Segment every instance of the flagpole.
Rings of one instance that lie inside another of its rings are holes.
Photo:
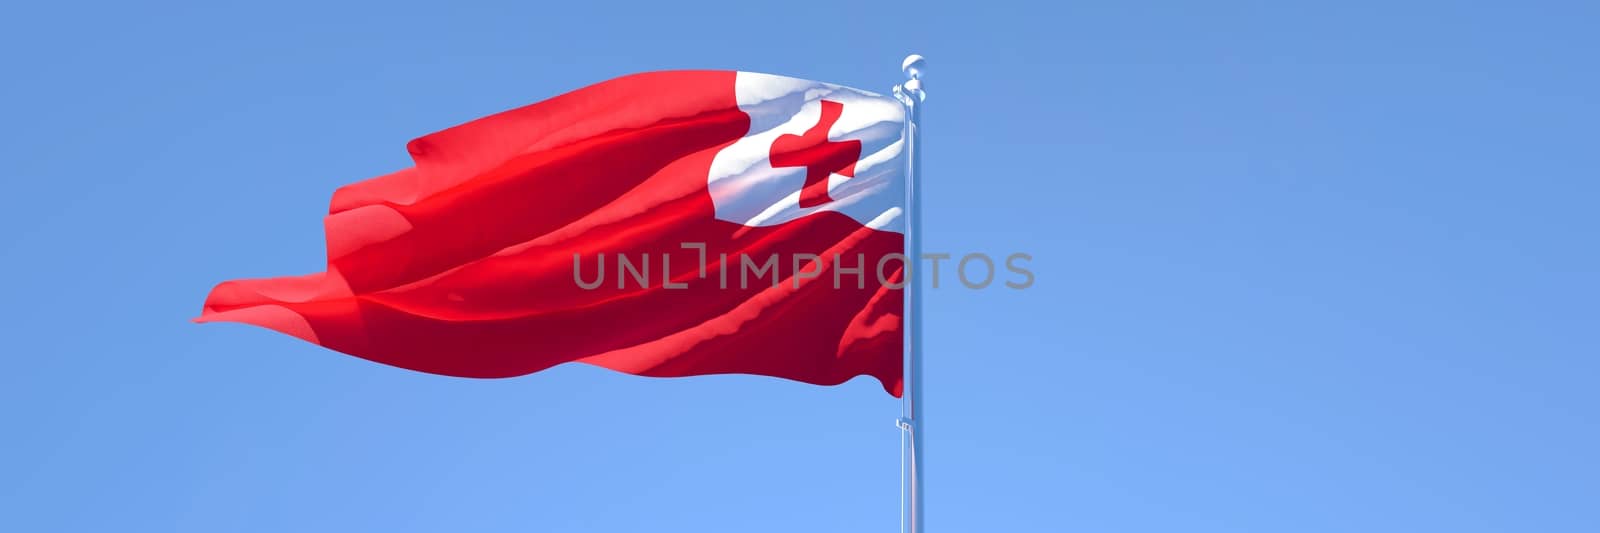
[[[902,443],[902,529],[904,533],[924,533],[923,449],[926,417],[923,401],[923,376],[922,323],[923,294],[920,273],[913,265],[918,265],[922,254],[922,232],[920,142],[921,107],[925,98],[921,78],[927,64],[922,56],[913,53],[904,59],[901,68],[907,79],[894,87],[894,95],[905,106],[908,119],[906,136],[908,159],[906,231],[907,271],[906,315],[908,320],[905,339],[906,355],[904,362],[905,389],[902,395],[902,415],[897,424],[902,431],[902,440],[910,443]],[[903,456],[909,447],[909,460]]]

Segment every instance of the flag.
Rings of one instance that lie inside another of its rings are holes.
[[[668,377],[732,373],[765,375],[830,386],[867,374],[898,398],[902,389],[906,111],[896,99],[836,85],[765,74],[722,71],[664,71],[624,76],[417,138],[407,145],[414,166],[337,189],[325,219],[326,271],[304,276],[226,281],[212,289],[196,322],[238,322],[269,328],[343,353],[403,368],[442,375],[487,378],[519,376],[573,361],[638,375]]]

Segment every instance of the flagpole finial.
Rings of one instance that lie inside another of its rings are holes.
[[[924,57],[919,54],[910,54],[902,61],[902,69],[908,81],[895,86],[895,94],[903,99],[908,99],[920,103],[926,99],[926,95],[922,85],[922,77],[926,70],[927,63]]]
[[[926,60],[920,54],[911,54],[906,57],[902,64],[902,69],[908,79],[917,80],[921,78],[922,72],[926,67]]]

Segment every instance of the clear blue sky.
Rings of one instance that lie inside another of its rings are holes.
[[[935,531],[1256,532],[1600,531],[1600,289],[1600,167],[1596,3],[1346,2],[1299,8],[1268,2],[878,4],[750,1],[701,8],[657,1],[615,6],[269,2],[240,6],[25,3],[0,16],[3,303],[5,371],[0,373],[0,531],[764,531],[894,531],[898,524],[897,403],[866,378],[830,389],[750,376],[650,380],[574,364],[516,380],[476,381],[417,374],[333,353],[264,329],[189,323],[213,282],[320,270],[320,217],[335,186],[406,166],[405,141],[424,133],[624,73],[667,68],[744,68],[885,91],[909,51],[930,58],[925,152],[929,250],[1032,253],[1038,282],[1030,291],[941,289],[929,295],[929,521]]]

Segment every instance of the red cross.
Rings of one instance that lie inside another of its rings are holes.
[[[799,206],[803,208],[821,205],[832,201],[827,189],[828,177],[834,173],[853,178],[854,168],[860,156],[861,144],[860,140],[831,141],[827,139],[829,129],[841,117],[843,104],[838,102],[823,100],[819,122],[801,135],[785,134],[775,140],[770,149],[769,159],[773,167],[806,167],[806,176],[799,200]]]

